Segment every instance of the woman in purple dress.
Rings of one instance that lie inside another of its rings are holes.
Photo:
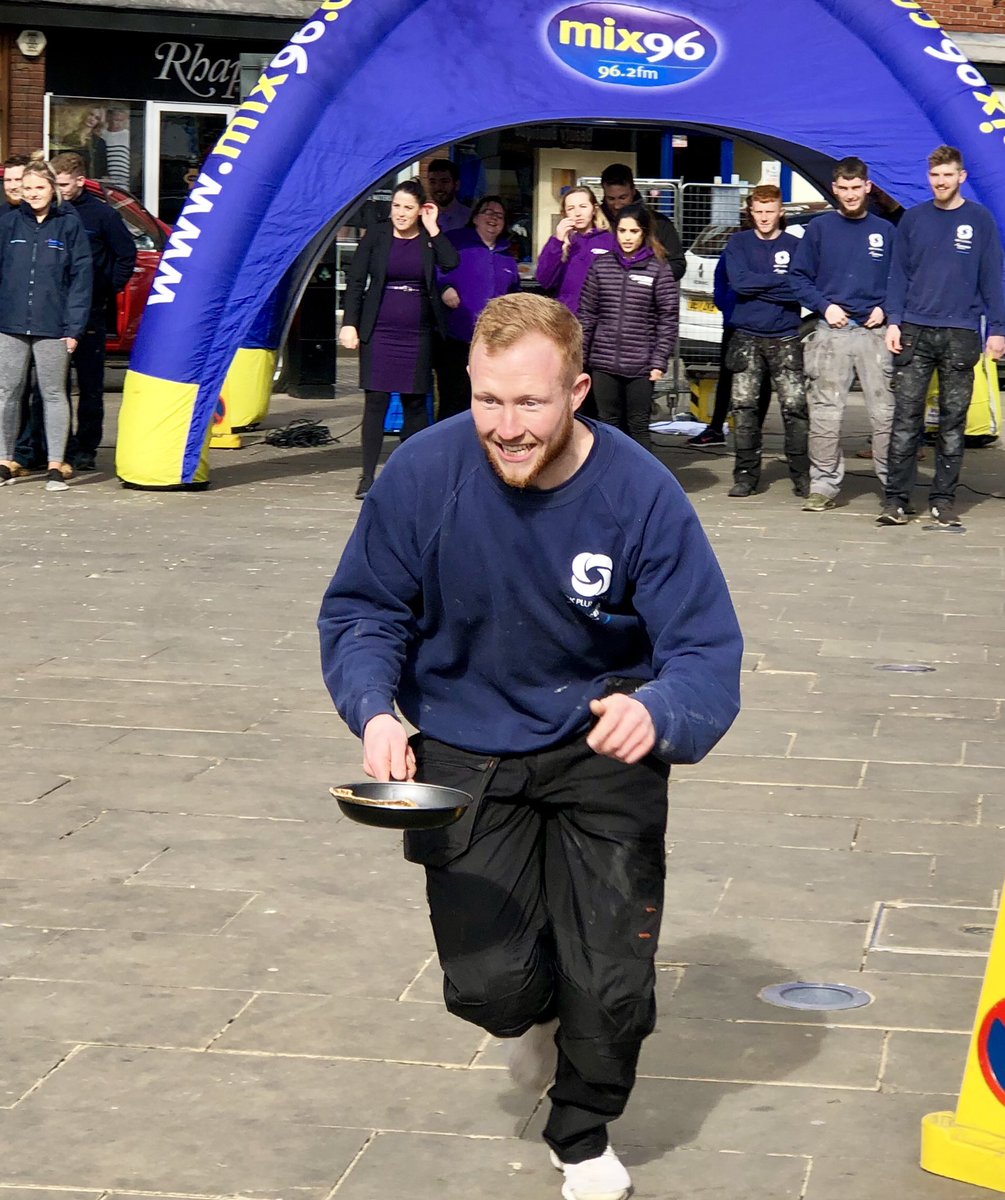
[[[398,185],[392,197],[390,221],[371,228],[358,246],[348,273],[343,323],[338,341],[347,350],[360,349],[360,382],[365,394],[362,434],[362,474],[355,496],[361,499],[372,485],[383,440],[383,429],[391,393],[399,392],[404,416],[403,440],[428,424],[426,397],[432,385],[432,342],[434,330],[446,334],[446,316],[437,285],[436,270],[448,271],[458,266],[459,254],[438,228],[436,204],[427,203],[423,188],[416,179]]]

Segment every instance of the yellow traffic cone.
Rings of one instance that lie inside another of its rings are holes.
[[[1005,1192],[1005,914],[1004,904],[999,911],[956,1112],[935,1112],[923,1117],[920,1164],[927,1171],[996,1191]]]

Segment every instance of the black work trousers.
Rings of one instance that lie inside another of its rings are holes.
[[[653,449],[649,427],[653,398],[653,383],[647,376],[637,377],[628,377],[591,368],[592,388],[600,421],[618,428],[647,449]]]
[[[974,389],[974,369],[981,356],[981,338],[975,330],[927,327],[905,323],[901,331],[902,350],[894,359],[893,385],[895,404],[888,460],[888,474],[885,492],[887,501],[906,506],[915,482],[917,454],[924,427],[927,393],[934,371],[939,371],[939,424],[934,475],[928,501],[934,506],[953,504],[962,466],[966,420]]]
[[[438,397],[437,420],[443,420],[471,409],[471,386],[467,368],[471,343],[451,337],[438,337],[434,345],[433,363],[436,376]]]
[[[425,865],[430,916],[444,978],[447,1010],[501,1038],[518,1037],[534,1024],[558,1017],[558,1067],[544,1139],[564,1162],[578,1162],[601,1154],[607,1145],[607,1123],[622,1114],[633,1086],[641,1043],[655,1026],[654,964],[663,904],[668,767],[651,757],[631,767],[590,751],[584,737],[534,754],[494,757],[472,754],[416,734],[413,740],[420,780],[466,790],[476,798],[471,810],[453,827],[405,834],[405,857]]]

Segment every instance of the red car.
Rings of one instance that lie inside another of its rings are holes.
[[[107,337],[107,352],[112,355],[128,356],[135,341],[141,317],[171,228],[154,216],[128,191],[117,186],[88,179],[84,182],[87,190],[115,208],[124,221],[136,244],[137,258],[132,277],[117,298],[118,317],[117,330],[110,330]],[[0,181],[4,175],[0,166]]]

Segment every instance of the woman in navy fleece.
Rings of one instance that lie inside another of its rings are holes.
[[[593,379],[593,391],[600,421],[619,427],[647,449],[651,449],[649,425],[654,383],[663,378],[678,332],[679,300],[678,288],[661,243],[654,237],[651,213],[644,205],[630,205],[620,212],[616,229],[617,247],[612,254],[600,255],[592,264],[581,295],[579,316],[583,327],[586,362]]]

